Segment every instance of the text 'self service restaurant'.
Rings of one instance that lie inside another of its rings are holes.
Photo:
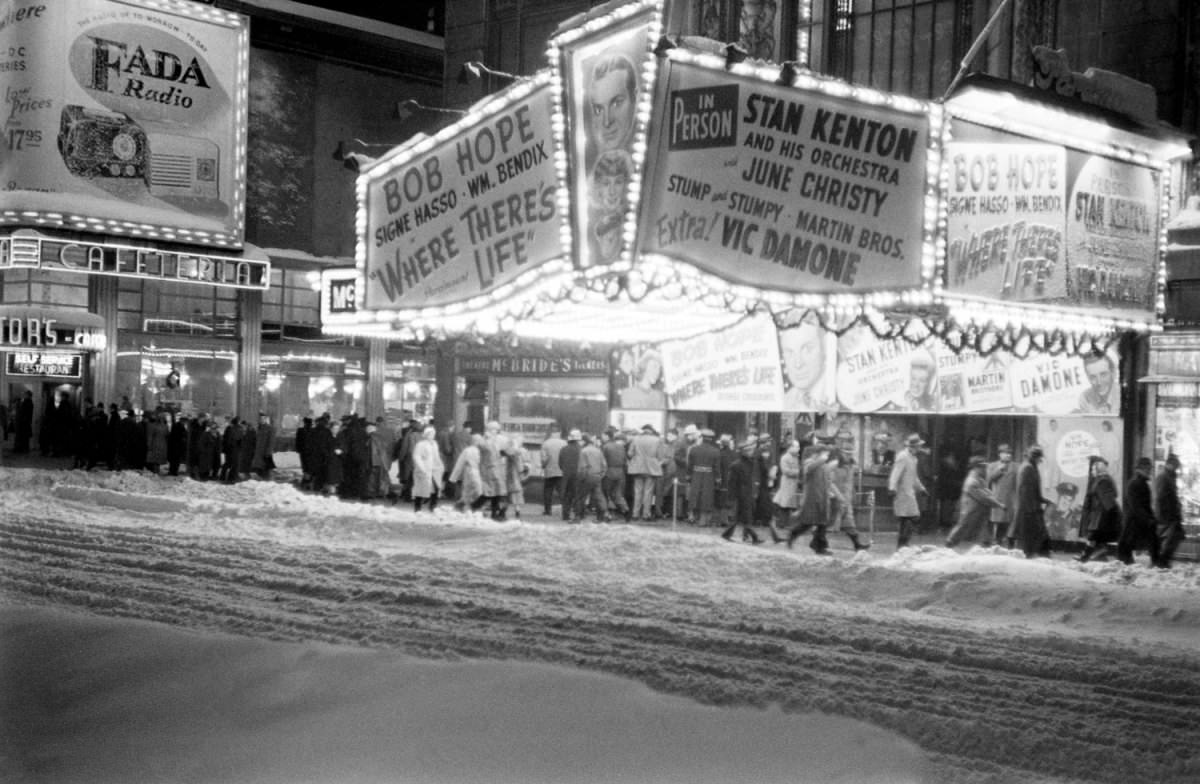
[[[216,301],[229,301],[229,312],[247,295],[260,297],[270,280],[270,260],[244,244],[248,22],[244,16],[193,3],[92,0],[51,1],[5,4],[0,20],[0,91],[5,97],[0,182],[0,269],[4,284],[0,316],[0,400],[15,402],[31,391],[38,406],[35,422],[64,392],[75,407],[87,396],[105,404],[118,402],[119,390],[154,389],[153,402],[238,412],[235,388],[258,395],[258,358],[232,325],[226,340],[189,341],[159,324],[168,313],[212,312]],[[207,390],[203,403],[184,398],[198,390]],[[246,334],[257,335],[258,324],[248,324]]]
[[[856,456],[867,492],[883,486],[892,456],[912,431],[929,441],[927,475],[937,480],[929,515],[947,513],[958,495],[969,455],[995,456],[999,443],[1045,445],[1044,485],[1058,505],[1049,516],[1054,538],[1073,539],[1090,454],[1103,454],[1120,477],[1131,455],[1151,452],[1153,434],[1133,418],[1137,373],[1162,306],[1164,226],[1172,204],[1172,172],[1190,152],[1182,135],[1011,83],[971,77],[942,104],[857,87],[792,66],[729,59],[713,41],[662,38],[659,4],[632,2],[605,6],[563,24],[550,41],[549,68],[478,104],[452,127],[394,149],[360,176],[357,267],[326,275],[323,329],[337,333],[465,337],[492,355],[460,357],[458,372],[467,386],[485,386],[489,412],[535,445],[550,422],[585,428],[696,425],[742,434],[752,423],[784,437],[817,430]],[[546,373],[524,373],[541,361]]]

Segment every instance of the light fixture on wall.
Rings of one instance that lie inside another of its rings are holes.
[[[486,76],[510,82],[523,81],[526,77],[492,69],[477,60],[471,60],[463,63],[460,69],[457,79],[458,84],[465,85],[481,79]]]
[[[466,110],[461,110],[427,106],[412,98],[399,101],[396,105],[394,113],[395,118],[399,120],[407,120],[419,114],[442,114],[460,116],[466,114]]]
[[[377,160],[378,156],[369,155],[364,152],[351,151],[353,147],[362,150],[377,150],[382,152],[392,148],[394,144],[373,143],[365,142],[359,139],[351,140],[340,140],[332,155],[333,159],[342,162],[345,168],[358,173],[367,168]]]

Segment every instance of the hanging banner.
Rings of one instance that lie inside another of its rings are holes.
[[[365,288],[360,308],[369,310],[430,307],[460,302],[492,291],[524,273],[563,255],[558,207],[558,180],[554,162],[551,114],[553,109],[548,79],[535,89],[464,126],[451,126],[451,133],[439,134],[428,152],[402,151],[366,171],[359,183],[359,210],[364,229],[359,242],[365,244]]]
[[[0,48],[0,92],[4,97],[0,166],[0,221],[162,238],[210,246],[242,246],[244,230],[246,121],[249,27],[247,17],[182,0],[56,0],[52,2],[0,4]]]
[[[1119,361],[1115,352],[1084,357],[1074,356],[1032,356],[1023,360],[1013,360],[1010,369],[1012,404],[1017,410],[1055,414],[1090,414],[1117,417],[1120,413],[1120,394]]]
[[[650,92],[645,71],[658,30],[656,2],[631,2],[613,13],[610,24],[598,29],[576,28],[555,35],[550,42],[561,50],[560,68],[565,88],[564,97],[568,134],[566,141],[571,178],[576,263],[584,268],[616,262],[626,250],[625,224],[632,211],[629,190],[635,176],[634,146],[645,136],[644,121],[639,120],[639,107],[647,104]]]
[[[687,340],[666,342],[662,346],[668,408],[672,410],[713,411],[780,411],[783,403],[780,362],[774,322],[769,315],[751,316],[734,326]]]
[[[957,120],[952,127],[956,142],[947,145],[947,291],[986,299],[1071,307],[1112,318],[1145,320],[1154,318],[1156,280],[1159,263],[1160,194],[1162,178],[1160,171],[1055,145],[1033,143],[1023,137]]]
[[[664,64],[666,83],[649,151],[653,166],[645,185],[639,245],[642,253],[656,253],[686,262],[731,282],[790,292],[847,293],[921,286],[930,130],[929,116],[811,90],[789,87],[669,59]]]
[[[838,339],[837,390],[839,406],[851,412],[898,411],[953,413],[1032,413],[1113,417],[1120,415],[1120,379],[1118,358],[1114,351],[1085,356],[1035,354],[1021,360],[1002,350],[984,356],[966,347],[957,353],[933,336],[916,346],[900,338],[887,340],[878,338],[867,326],[856,326]]]
[[[837,394],[840,405],[850,412],[869,412],[881,410],[930,412],[938,410],[937,363],[931,343],[914,345],[902,339],[883,340],[875,336],[869,327],[859,325],[838,338]]]

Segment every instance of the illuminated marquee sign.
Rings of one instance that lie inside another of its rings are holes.
[[[64,353],[29,351],[13,351],[6,354],[6,372],[11,375],[40,376],[73,379],[81,378],[83,355],[76,353]]]
[[[0,317],[0,347],[70,346],[90,350],[102,350],[108,342],[103,332],[80,327],[59,327],[57,319],[30,317],[26,318]]]
[[[444,306],[488,294],[563,255],[552,114],[553,102],[548,80],[519,83],[486,111],[470,114],[430,139],[402,149],[372,167],[359,179],[359,211],[365,230],[359,237],[359,256],[365,272],[357,306],[370,310]]]
[[[1102,314],[1106,317],[1146,321],[1154,317],[1162,210],[1164,174],[1158,169],[1056,144],[1037,143],[1022,136],[955,119],[953,127],[954,142],[947,148],[947,292],[1006,302],[1068,307]]]
[[[0,237],[0,269],[32,269],[203,284],[226,288],[265,290],[269,284],[270,263],[266,261],[211,254],[188,253],[152,248],[64,241],[17,233],[10,237]]]
[[[5,120],[0,168],[0,224],[52,227],[88,232],[171,240],[212,247],[237,248],[243,244],[245,213],[249,40],[249,20],[246,16],[183,0],[39,0],[1,5],[11,12],[0,26],[0,92]]]
[[[727,281],[768,290],[796,293],[849,294],[920,287],[927,282],[936,258],[930,204],[936,204],[936,182],[929,173],[940,149],[940,124],[925,104],[899,102],[885,96],[868,102],[840,83],[812,80],[812,85],[783,86],[759,77],[669,58],[658,121],[654,123],[639,240],[640,251],[687,263]]]

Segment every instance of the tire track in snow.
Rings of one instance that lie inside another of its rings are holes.
[[[0,522],[0,586],[10,599],[75,605],[93,612],[290,641],[310,640],[396,649],[422,656],[526,659],[590,668],[635,678],[661,690],[720,705],[780,705],[787,711],[827,711],[866,720],[903,733],[934,754],[944,781],[993,781],[1039,774],[1102,782],[1196,780],[1200,773],[1194,704],[1200,701],[1200,664],[1168,653],[1162,655],[1061,638],[978,631],[931,619],[871,618],[868,603],[856,614],[804,600],[790,616],[745,602],[713,602],[708,596],[583,580],[564,582],[514,569],[421,555],[380,556],[371,552],[281,545],[272,542],[188,536],[142,528],[97,527],[17,519]]]

